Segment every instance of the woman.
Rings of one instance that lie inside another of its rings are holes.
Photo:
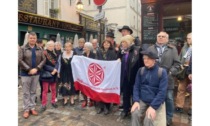
[[[88,42],[87,41],[84,45],[84,50],[83,48],[84,51],[83,56],[90,58],[95,59],[96,56],[95,55],[92,51],[93,49],[92,43]],[[82,107],[84,107],[88,105],[89,107],[93,106],[93,101],[88,97],[83,94],[84,98],[84,102],[82,103]]]
[[[126,35],[121,38],[121,40],[122,50],[120,55],[122,63],[121,66],[121,88],[123,95],[123,111],[121,115],[124,118],[128,116],[131,106],[131,98],[133,90],[133,86],[135,82],[135,80],[136,74],[139,68],[140,67],[144,65],[143,61],[142,54],[140,54],[141,49],[137,46],[135,46],[134,42],[134,38],[130,35]]]
[[[187,73],[183,80],[179,80],[178,90],[177,94],[176,103],[176,111],[182,113],[183,111],[183,109],[185,101],[185,97],[187,85],[188,85],[190,81],[187,75]],[[190,58],[192,55],[192,35],[190,32],[187,36],[187,44],[186,42],[182,49],[180,55],[179,54],[180,60],[181,62],[184,67],[187,67],[189,66]],[[184,68],[186,69],[188,68]]]
[[[72,44],[70,42],[66,42],[65,45],[65,51],[60,55],[58,60],[59,64],[58,73],[58,77],[59,77],[62,84],[59,92],[63,97],[64,99],[63,105],[66,106],[68,101],[68,97],[70,96],[70,105],[74,105],[75,104],[74,101],[74,97],[75,93],[74,84],[73,78],[71,65],[71,61],[73,57],[73,55],[75,55],[74,51],[72,51]]]
[[[58,107],[55,102],[56,96],[56,79],[58,66],[57,61],[57,56],[55,52],[54,51],[54,43],[53,41],[49,41],[46,45],[46,47],[47,49],[43,52],[46,58],[46,63],[43,67],[43,71],[41,74],[41,78],[43,90],[42,95],[42,105],[40,111],[40,112],[44,112],[46,110],[47,100],[48,87],[50,86],[51,90],[51,103],[54,108],[56,108]],[[46,72],[50,72],[51,76],[51,77],[46,78],[44,77],[42,73],[46,73]]]
[[[117,60],[117,56],[114,49],[113,50],[112,43],[110,41],[106,40],[104,40],[102,44],[102,47],[100,51],[99,50],[100,57],[99,55],[99,60],[107,60],[105,61]],[[107,115],[109,113],[110,103],[99,102],[99,111],[98,109],[97,114],[99,114],[103,112],[104,110],[104,115]]]

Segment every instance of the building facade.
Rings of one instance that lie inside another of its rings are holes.
[[[105,11],[105,29],[107,29],[103,32],[107,32],[110,28],[111,29],[114,31],[115,35],[115,40],[118,44],[120,42],[121,34],[118,30],[120,28],[124,26],[122,25],[127,25],[133,30],[133,34],[131,34],[135,37],[137,36],[141,37],[141,4],[140,0],[107,0],[107,1],[102,7],[102,11]],[[98,11],[97,7],[92,0],[85,0],[81,1],[84,3],[84,11],[81,12],[92,17],[99,13],[99,9]],[[112,25],[114,24],[115,26]]]
[[[76,11],[76,6],[70,4],[72,3],[68,0],[19,0],[18,3],[18,41],[19,45],[22,45],[23,43],[26,32],[28,32],[33,31],[37,33],[38,38],[45,40],[44,42],[45,42],[52,38],[56,38],[56,37],[58,33],[60,34],[61,42],[63,43],[66,41],[71,39],[73,41],[76,34],[80,37],[82,36],[83,28],[83,26],[79,24],[79,15]]]

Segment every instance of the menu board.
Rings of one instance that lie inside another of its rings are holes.
[[[157,4],[155,3],[150,3],[148,4],[142,4],[142,43],[148,44],[155,43],[156,41],[156,36],[159,30],[158,31],[159,27],[159,20],[158,15],[159,9]]]

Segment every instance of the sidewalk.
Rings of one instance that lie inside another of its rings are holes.
[[[112,107],[112,109],[111,113],[105,116],[102,114],[97,114],[96,111],[95,107],[91,107],[81,108],[81,102],[75,101],[75,105],[73,106],[67,105],[69,106],[63,107],[60,99],[57,103],[58,107],[57,109],[52,108],[51,105],[50,101],[51,95],[52,94],[48,93],[48,104],[47,109],[45,112],[41,113],[40,112],[38,116],[34,116],[30,115],[29,119],[24,119],[22,116],[23,112],[22,105],[23,101],[22,100],[22,88],[18,88],[18,125],[21,126],[130,126],[131,124],[131,118],[130,116],[124,119],[123,120],[120,116],[121,111],[118,110],[117,106]],[[188,120],[188,116],[185,111],[185,113],[181,114],[175,113],[174,115],[173,122],[173,126],[190,126],[190,122]],[[39,97],[38,97],[37,102],[36,109],[39,111],[41,104]],[[37,96],[40,96],[39,95],[40,89],[38,84]]]

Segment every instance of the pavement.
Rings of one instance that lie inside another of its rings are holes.
[[[75,100],[75,105],[73,106],[72,107],[69,103],[67,106],[63,107],[61,97],[62,96],[58,96],[58,100],[59,99],[57,103],[58,107],[56,109],[52,107],[50,101],[51,97],[51,93],[48,93],[48,102],[47,109],[45,112],[41,113],[37,116],[30,115],[28,119],[24,119],[22,116],[23,112],[23,99],[22,88],[18,88],[18,125],[21,126],[130,126],[131,124],[131,116],[126,117],[128,118],[122,119],[120,116],[121,112],[118,108],[118,106],[112,106],[111,112],[107,115],[99,114],[96,113],[96,107],[87,107],[83,108],[82,109],[81,104],[82,103],[77,100]],[[185,107],[185,109],[184,113],[175,113],[174,115],[173,122],[173,126],[191,126],[191,121],[188,120],[187,109],[190,107]],[[40,111],[41,102],[39,98],[37,100],[36,110]],[[37,95],[38,97],[40,92],[40,88],[38,84],[37,86]],[[18,82],[21,83],[21,81]]]

